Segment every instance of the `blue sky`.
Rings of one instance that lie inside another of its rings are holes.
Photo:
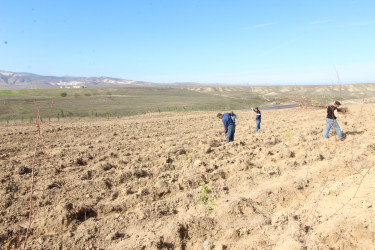
[[[98,1],[92,0],[66,1],[12,0],[0,0],[0,69],[15,72],[28,72],[44,75],[69,76],[105,76],[156,82],[178,82],[272,84],[337,83],[339,74],[340,82],[375,83],[375,0],[349,0],[280,1],[272,0],[215,1],[209,0],[170,0]]]

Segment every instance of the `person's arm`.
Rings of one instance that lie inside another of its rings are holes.
[[[227,134],[228,126],[228,120],[226,119],[224,120],[223,121],[224,129],[224,133]]]
[[[346,114],[343,109],[340,109],[336,108],[337,112],[341,113],[336,115],[339,117],[341,117],[341,116],[345,118],[346,118]]]

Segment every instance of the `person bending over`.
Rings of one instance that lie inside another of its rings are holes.
[[[220,120],[221,118],[224,126],[224,133],[226,138],[226,142],[229,143],[230,141],[234,141],[235,125],[231,117],[231,114],[229,113],[223,113],[225,114],[218,113],[217,116]]]

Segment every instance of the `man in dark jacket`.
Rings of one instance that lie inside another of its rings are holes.
[[[224,126],[224,133],[226,138],[226,142],[229,143],[230,141],[234,141],[235,125],[231,117],[231,114],[229,113],[223,113],[225,114],[218,113],[217,116],[220,120],[221,118]]]
[[[324,134],[324,138],[328,138],[329,132],[332,127],[334,127],[339,140],[343,140],[342,133],[340,128],[337,122],[337,118],[335,115],[335,111],[340,112],[341,112],[341,110],[337,108],[342,104],[338,101],[335,101],[334,104],[327,107],[326,127]]]
[[[253,110],[256,114],[256,119],[255,117],[256,123],[256,132],[260,129],[261,117],[261,113],[258,107],[257,107],[254,109]]]

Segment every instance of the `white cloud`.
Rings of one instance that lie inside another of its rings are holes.
[[[255,29],[264,27],[273,25],[277,24],[274,22],[270,22],[272,23],[266,23],[254,25],[251,27],[249,28],[251,29]]]
[[[310,22],[310,24],[314,25],[319,24],[327,23],[330,21],[328,20],[318,20]]]

